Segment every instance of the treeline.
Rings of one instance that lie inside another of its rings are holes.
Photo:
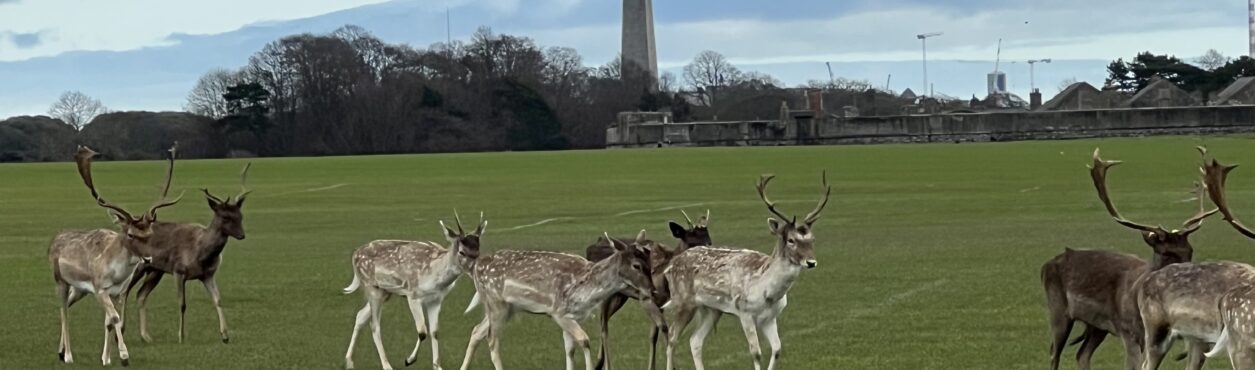
[[[1171,55],[1159,55],[1148,52],[1140,53],[1127,62],[1122,57],[1110,63],[1107,68],[1108,76],[1105,84],[1128,94],[1132,94],[1148,86],[1155,77],[1166,79],[1186,91],[1195,94],[1204,101],[1208,101],[1212,96],[1242,77],[1255,76],[1255,59],[1245,56],[1234,58],[1225,57],[1215,50],[1209,50],[1205,55],[1190,63]]]

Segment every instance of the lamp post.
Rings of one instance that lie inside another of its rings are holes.
[[[931,33],[917,34],[916,36],[921,42],[923,66],[923,90],[921,93],[922,96],[931,96],[929,89],[927,63],[927,55],[926,40],[931,37],[941,36],[943,32],[933,32]]]
[[[1030,66],[1030,92],[1036,92],[1037,90],[1035,87],[1035,74],[1034,68],[1035,64],[1040,62],[1043,63],[1051,63],[1051,58],[1046,58],[1044,59],[1028,60],[1027,62]]]

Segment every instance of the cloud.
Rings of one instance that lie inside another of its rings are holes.
[[[10,4],[14,4],[18,3],[19,0],[0,0],[0,5]]]
[[[42,31],[26,33],[7,31],[0,31],[0,41],[7,41],[11,43],[19,49],[30,49],[39,46],[44,42],[46,31]]]

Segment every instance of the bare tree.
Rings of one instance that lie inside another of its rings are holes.
[[[707,50],[698,54],[691,63],[685,66],[683,72],[685,81],[702,94],[709,104],[713,106],[715,102],[720,88],[734,84],[741,78],[741,72],[721,54],[714,51]]]
[[[243,74],[225,69],[218,68],[205,73],[198,81],[196,85],[189,93],[184,109],[188,112],[209,117],[215,119],[219,119],[230,114],[227,102],[223,95],[227,93],[228,88],[244,81]]]
[[[670,72],[663,72],[659,78],[658,87],[659,91],[670,93],[674,93],[678,91],[679,87],[678,77],[674,73]]]
[[[1063,80],[1058,84],[1057,88],[1060,93],[1065,90],[1079,81],[1075,77],[1071,77]]]
[[[67,91],[61,95],[57,101],[53,103],[48,112],[50,116],[59,119],[73,127],[77,130],[80,130],[94,118],[101,114],[107,113],[108,109],[98,100],[78,91]]]
[[[1199,67],[1208,71],[1213,71],[1220,67],[1225,65],[1230,59],[1215,49],[1208,49],[1203,55],[1195,59],[1194,62]]]

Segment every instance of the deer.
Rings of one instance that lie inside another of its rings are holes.
[[[761,369],[762,353],[759,344],[759,327],[771,346],[771,356],[767,368],[774,370],[780,358],[781,342],[778,332],[777,319],[787,304],[787,293],[803,269],[814,269],[818,264],[814,251],[814,226],[828,202],[831,192],[824,172],[821,178],[825,190],[816,207],[799,222],[796,217],[789,217],[777,210],[776,204],[767,197],[766,190],[774,175],[763,175],[758,181],[756,189],[760,198],[775,217],[768,218],[769,231],[777,238],[770,256],[754,250],[705,247],[695,247],[677,255],[663,271],[672,297],[663,308],[676,311],[666,350],[666,365],[668,370],[674,369],[674,347],[684,329],[697,313],[699,324],[690,338],[690,348],[696,369],[703,370],[702,350],[706,336],[710,333],[723,313],[728,313],[739,317],[746,338],[755,369]]]
[[[166,273],[175,275],[180,306],[178,330],[178,340],[181,344],[184,339],[184,319],[187,311],[185,283],[190,280],[200,280],[210,297],[218,316],[220,338],[223,343],[229,343],[230,339],[222,306],[220,293],[215,277],[220,267],[222,254],[229,239],[242,240],[246,237],[241,209],[250,193],[246,185],[250,164],[245,165],[241,173],[241,190],[239,194],[223,199],[216,197],[207,189],[202,188],[213,217],[208,226],[191,223],[158,222],[153,225],[153,236],[144,253],[152,257],[149,263],[145,263],[123,293],[126,298],[142,278],[143,283],[136,295],[140,332],[143,342],[152,342],[147,325],[147,299]]]
[[[418,335],[417,343],[404,364],[408,367],[417,361],[418,352],[424,340],[431,339],[433,369],[440,370],[439,341],[439,316],[444,299],[464,272],[469,272],[479,258],[481,239],[488,225],[481,212],[477,228],[469,233],[464,231],[460,218],[455,211],[455,231],[439,221],[443,235],[450,246],[446,248],[432,241],[377,240],[358,247],[352,255],[353,281],[342,292],[349,294],[362,289],[367,304],[357,312],[345,359],[346,370],[355,368],[352,358],[358,335],[364,325],[369,321],[382,368],[392,369],[383,346],[380,328],[381,305],[394,295],[405,297],[414,319]]]
[[[1216,209],[1206,210],[1206,196],[1204,183],[1196,182],[1195,192],[1199,207],[1198,212],[1183,223],[1182,229],[1168,230],[1162,227],[1129,221],[1120,214],[1112,202],[1106,183],[1108,169],[1123,162],[1101,159],[1099,149],[1094,150],[1090,174],[1099,199],[1115,223],[1140,232],[1143,242],[1152,249],[1153,257],[1149,262],[1131,254],[1099,250],[1077,250],[1069,248],[1044,264],[1041,269],[1041,279],[1045,290],[1051,336],[1051,369],[1058,370],[1062,351],[1075,321],[1080,321],[1086,325],[1085,331],[1072,344],[1083,343],[1077,353],[1078,369],[1090,370],[1090,358],[1108,334],[1113,334],[1123,340],[1126,354],[1126,369],[1136,369],[1141,362],[1143,331],[1134,295],[1134,284],[1151,271],[1156,271],[1169,265],[1192,261],[1193,249],[1188,237],[1200,228],[1204,219],[1216,213]]]
[[[1221,331],[1211,352],[1206,353],[1206,357],[1214,357],[1223,352],[1227,352],[1233,369],[1255,369],[1255,324],[1255,282],[1249,279],[1245,281],[1233,281],[1231,287],[1218,299],[1217,308],[1220,319]],[[1221,212],[1225,221],[1241,234],[1249,238],[1255,239],[1255,233],[1236,218],[1230,210],[1225,195],[1225,188],[1228,175],[1237,165],[1222,165],[1214,160],[1204,168],[1205,178],[1208,185],[1208,195]]]
[[[646,252],[655,290],[652,299],[640,301],[647,314],[653,322],[654,326],[651,333],[650,370],[655,368],[656,347],[659,333],[665,326],[665,321],[658,307],[666,303],[669,297],[661,272],[675,255],[695,246],[708,246],[712,245],[708,227],[710,218],[710,210],[695,223],[685,211],[681,210],[688,226],[686,227],[674,221],[668,221],[668,227],[678,243],[674,249],[653,241],[645,240]],[[613,295],[603,304],[600,317],[602,341],[595,369],[610,369],[609,336],[608,324],[610,319],[629,299],[629,294],[618,293]],[[601,238],[586,248],[586,259],[595,262],[609,257],[614,254],[615,249],[606,238]]]
[[[643,247],[647,240],[645,230],[641,230],[632,247],[603,233],[603,237],[610,242],[616,251],[610,256],[594,263],[572,254],[543,251],[502,250],[481,258],[474,267],[472,274],[476,292],[467,308],[468,313],[483,302],[484,318],[473,328],[461,369],[467,370],[479,343],[487,338],[492,362],[496,370],[503,370],[500,353],[500,337],[505,324],[518,311],[547,315],[562,329],[564,343],[565,369],[573,370],[575,365],[575,350],[582,349],[586,369],[593,370],[589,337],[579,323],[614,294],[627,292],[631,297],[648,302],[653,291],[651,275]]]
[[[1155,370],[1161,365],[1164,356],[1176,339],[1183,339],[1189,347],[1189,369],[1201,369],[1206,357],[1204,353],[1206,343],[1223,342],[1224,316],[1226,301],[1232,301],[1224,298],[1232,289],[1251,284],[1255,276],[1255,267],[1246,264],[1228,261],[1174,264],[1148,273],[1136,289],[1136,302],[1144,328],[1143,370]],[[1234,168],[1222,166],[1214,160],[1204,165],[1204,180],[1208,195],[1229,224],[1250,237],[1255,236],[1231,215],[1228,209],[1223,193],[1225,175]],[[1230,344],[1219,344],[1215,347],[1232,346],[1233,331],[1230,331]],[[1212,356],[1216,355],[1218,349],[1213,349]],[[1240,294],[1234,297],[1240,301]]]
[[[182,196],[172,201],[166,199],[173,174],[175,149],[170,149],[170,157],[164,187],[158,200],[146,211],[137,216],[102,197],[95,187],[91,171],[91,161],[98,153],[85,146],[80,146],[75,158],[79,174],[98,206],[106,209],[121,230],[117,231],[107,229],[62,231],[56,235],[50,244],[48,255],[60,305],[60,337],[58,356],[63,363],[73,363],[73,356],[70,343],[68,309],[88,294],[95,294],[105,313],[105,337],[101,360],[103,366],[109,366],[113,358],[110,351],[111,341],[116,342],[119,360],[123,366],[129,365],[130,356],[121,331],[122,317],[115,305],[124,307],[123,289],[147,257],[141,252],[151,240],[158,210],[178,203]]]

